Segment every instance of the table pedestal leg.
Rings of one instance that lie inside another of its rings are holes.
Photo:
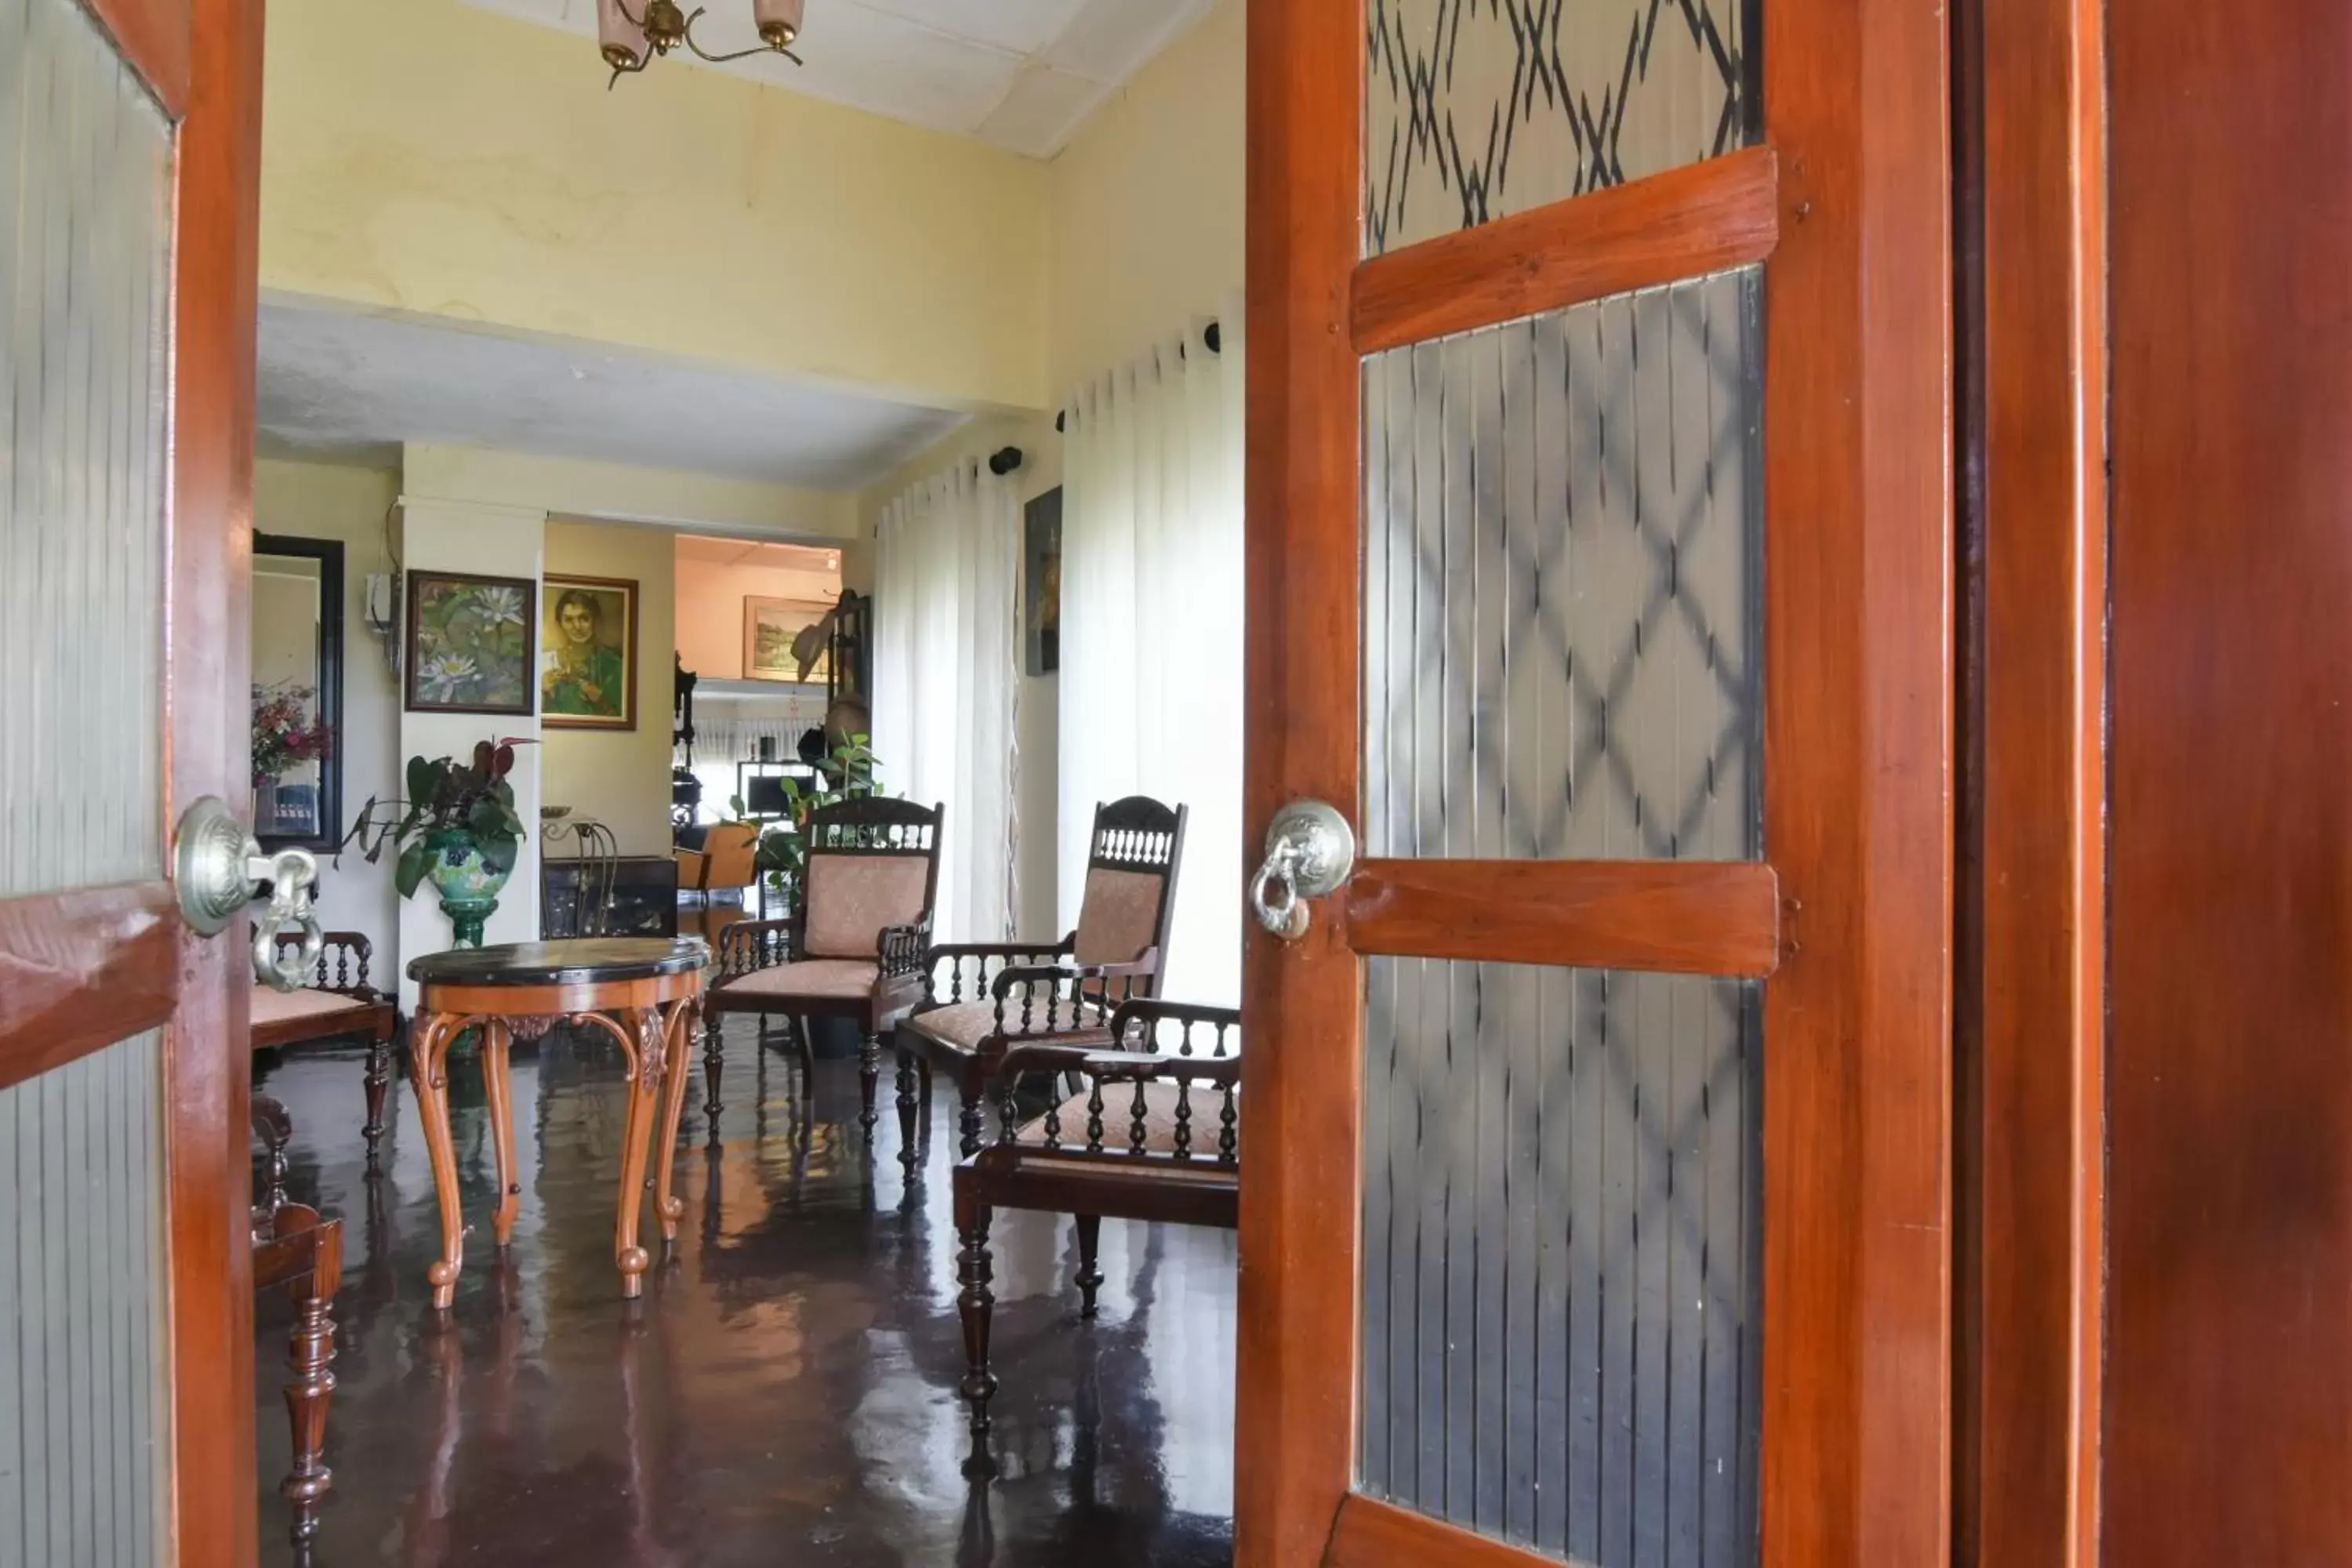
[[[427,1270],[436,1310],[450,1307],[462,1264],[464,1230],[450,1121],[445,1063],[448,1046],[467,1022],[460,1015],[427,1014],[417,1019],[411,1037],[412,1081],[417,1099],[436,1190],[442,1233],[442,1255]]]
[[[674,1172],[677,1145],[688,1089],[688,1079],[700,1010],[698,1004],[691,999],[674,1003],[664,1032],[668,1055],[663,1079],[663,1109],[656,1131],[656,1211],[667,1242],[675,1243],[684,1204],[674,1194]]]
[[[668,1061],[668,1044],[659,1008],[645,1008],[624,1019],[624,1030],[632,1037],[630,1085],[615,1229],[615,1259],[623,1279],[623,1295],[629,1300],[640,1297],[650,1257],[638,1241],[650,1140],[658,1117],[658,1095]]]
[[[502,1250],[509,1246],[519,1210],[519,1188],[514,1147],[510,1069],[511,1028],[504,1019],[489,1019],[483,1026],[482,1059],[498,1178],[499,1197],[494,1215],[495,1245]]]

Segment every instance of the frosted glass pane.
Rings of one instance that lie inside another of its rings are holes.
[[[1364,362],[1364,840],[1375,856],[1740,860],[1761,855],[1760,284],[1753,268],[1385,353]]]
[[[1365,250],[1373,255],[1591,191],[1724,154],[1759,140],[1755,0],[1367,0]]]
[[[1367,963],[1360,1489],[1419,1511],[1597,1568],[1743,1568],[1758,1561],[1760,1172],[1760,993],[1754,982],[1376,957]]]
[[[159,111],[84,9],[70,0],[0,0],[0,898],[159,877],[163,869],[160,772],[165,442],[164,386],[171,135]],[[0,1094],[0,1568],[103,1568],[165,1560],[158,1522],[168,1457],[163,1452],[160,1036],[128,1038]]]
[[[159,112],[84,11],[70,0],[0,0],[0,794],[9,818],[0,840],[0,897],[155,878],[163,873],[160,774],[164,472],[163,396],[169,134]]]

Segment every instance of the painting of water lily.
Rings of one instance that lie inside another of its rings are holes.
[[[534,712],[533,656],[536,586],[533,581],[416,570],[409,574],[405,658],[406,704],[408,710],[526,715]]]

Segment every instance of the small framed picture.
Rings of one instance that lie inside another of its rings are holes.
[[[821,626],[835,607],[824,602],[749,596],[745,597],[743,672],[746,679],[824,684],[830,679],[830,629]],[[804,666],[800,654],[809,655]]]
[[[408,610],[405,632],[405,703],[408,710],[530,716],[536,707],[532,665],[537,584],[533,581],[413,569],[408,575]]]
[[[636,581],[551,574],[545,576],[540,661],[540,710],[546,729],[633,731],[637,728],[638,607],[639,584]]]

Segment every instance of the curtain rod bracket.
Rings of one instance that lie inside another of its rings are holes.
[[[1008,446],[993,453],[988,459],[988,467],[992,474],[1001,478],[1009,475],[1023,467],[1024,456],[1020,447]]]

